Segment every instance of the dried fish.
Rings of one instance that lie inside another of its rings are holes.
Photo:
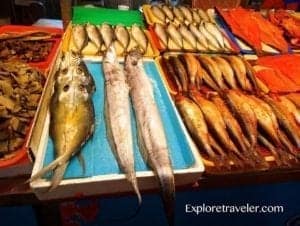
[[[142,56],[138,51],[133,51],[128,54],[125,61],[125,69],[128,79],[128,83],[131,88],[130,93],[132,100],[137,122],[137,128],[139,136],[139,142],[144,159],[154,172],[157,175],[161,189],[161,193],[169,225],[174,225],[174,213],[175,191],[174,177],[171,162],[168,151],[168,147],[162,121],[161,122],[160,114],[155,102],[153,92],[152,84],[143,67]]]
[[[127,179],[131,184],[138,198],[140,205],[142,200],[139,190],[135,173],[134,164],[133,142],[130,115],[130,110],[129,89],[123,69],[119,63],[113,46],[110,46],[103,60],[103,70],[105,78],[105,118],[107,122],[107,133],[112,149],[114,152],[119,165],[121,169],[125,174]]]
[[[123,51],[127,51],[126,50],[129,44],[130,38],[130,36],[127,29],[122,25],[117,25],[114,30],[114,33],[117,40],[121,43],[123,50]]]
[[[86,46],[88,41],[86,32],[85,27],[84,25],[74,25],[72,29],[72,33],[73,41],[79,53],[81,53],[81,52],[85,46]]]
[[[148,40],[144,32],[141,28],[141,27],[137,25],[133,25],[131,29],[132,36],[138,44],[140,47],[142,51],[142,53],[145,53],[147,49],[148,44]]]

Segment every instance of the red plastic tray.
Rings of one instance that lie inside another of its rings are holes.
[[[5,32],[19,33],[31,31],[42,31],[60,35],[60,37],[58,37],[51,39],[50,40],[54,42],[54,44],[50,52],[45,61],[31,63],[27,63],[31,66],[37,68],[44,73],[47,73],[51,64],[55,57],[57,53],[59,45],[61,40],[61,36],[63,35],[63,30],[59,28],[46,27],[38,26],[30,26],[10,25],[3,25],[5,26],[0,26],[0,34],[7,33]]]
[[[0,159],[0,169],[4,167],[10,166],[16,164],[20,161],[24,159],[28,159],[27,152],[27,143],[29,138],[30,132],[32,128],[32,125],[29,125],[27,129],[27,134],[25,139],[24,140],[24,144],[18,150],[14,151],[13,156],[9,158],[5,159]]]
[[[0,34],[6,33],[7,32],[18,33],[32,31],[42,31],[60,35],[60,37],[56,37],[52,39],[51,39],[54,43],[54,44],[50,52],[45,61],[30,63],[27,64],[37,69],[43,73],[46,78],[48,76],[46,76],[56,55],[57,54],[59,45],[61,40],[61,36],[63,35],[63,30],[58,28],[45,27],[37,26],[28,26],[10,25],[6,25],[4,26],[0,26]],[[5,159],[1,160],[0,158],[0,169],[4,167],[8,167],[19,163],[23,161],[28,158],[27,153],[27,144],[29,137],[32,125],[30,125],[29,127],[28,125],[28,130],[27,137],[25,138],[23,146],[14,152],[14,155],[10,158]]]

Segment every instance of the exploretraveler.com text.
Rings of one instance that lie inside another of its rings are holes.
[[[199,214],[208,213],[283,213],[284,211],[284,207],[280,205],[253,205],[248,203],[241,205],[227,205],[223,204],[217,205],[209,205],[204,203],[200,205],[185,204],[185,212],[187,213],[199,215]]]

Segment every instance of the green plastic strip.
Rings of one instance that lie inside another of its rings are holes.
[[[80,6],[76,6],[74,7],[73,8],[73,14],[72,23],[75,24],[86,24],[84,23],[98,24],[107,23],[111,25],[123,24],[124,26],[129,27],[133,25],[133,24],[137,24],[143,27],[144,27],[143,18],[140,12],[136,10],[122,10],[102,8],[96,7],[98,8],[89,8]]]

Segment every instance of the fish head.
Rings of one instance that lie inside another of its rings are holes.
[[[115,63],[117,59],[117,56],[116,51],[113,44],[111,44],[108,48],[105,55],[104,60],[105,63]]]
[[[62,55],[61,60],[60,68],[62,69],[67,68],[71,66],[74,66],[79,65],[80,61],[81,61],[80,56],[79,54],[74,52],[75,51],[70,51],[66,52]]]
[[[87,101],[90,96],[90,92],[89,88],[91,83],[89,78],[86,74],[82,67],[78,66],[74,66],[60,70],[59,74],[58,75],[55,88],[58,95],[58,99],[60,102],[71,103],[79,102],[83,102]]]
[[[137,65],[142,66],[142,54],[140,50],[139,49],[135,49],[129,52],[129,53],[126,57],[125,62],[126,60],[126,65],[133,65],[133,66]]]

